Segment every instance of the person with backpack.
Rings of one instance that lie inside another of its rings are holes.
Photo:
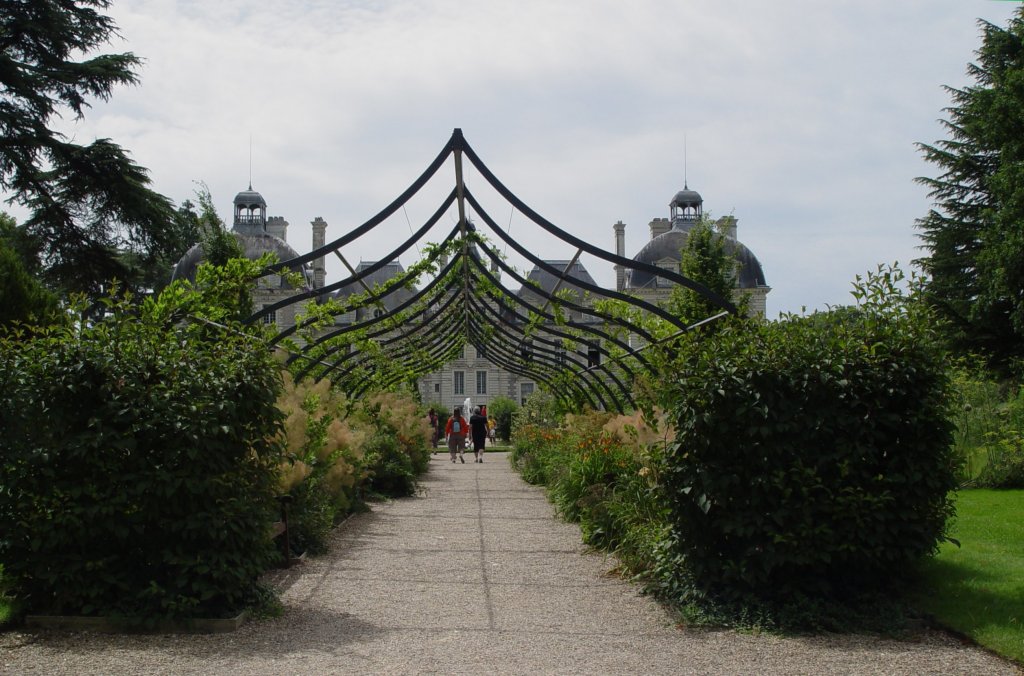
[[[456,455],[458,454],[459,460],[464,464],[464,451],[465,441],[468,431],[468,424],[466,420],[462,415],[460,408],[456,407],[448,421],[445,428],[445,432],[452,463],[456,463]]]

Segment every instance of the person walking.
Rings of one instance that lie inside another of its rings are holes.
[[[456,454],[460,460],[464,464],[464,451],[465,441],[468,431],[468,424],[466,420],[462,415],[460,408],[456,407],[453,412],[446,425],[445,431],[452,464],[456,462]]]
[[[471,431],[475,457],[475,462],[482,463],[487,432],[487,417],[481,413],[480,407],[474,409],[469,422]]]

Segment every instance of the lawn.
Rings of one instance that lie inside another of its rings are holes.
[[[960,491],[957,500],[958,519],[951,530],[951,536],[960,541],[961,547],[945,542],[937,556],[924,565],[926,591],[918,595],[917,604],[925,612],[935,617],[938,622],[971,638],[981,645],[1019,662],[1024,662],[1024,519],[1024,490],[974,490]]]

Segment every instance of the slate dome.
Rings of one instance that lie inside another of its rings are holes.
[[[684,188],[675,195],[669,205],[670,207],[675,206],[681,207],[702,205],[703,201],[701,195],[697,192],[688,188]]]
[[[300,256],[295,250],[283,240],[268,233],[242,233],[233,230],[231,234],[238,240],[241,245],[244,257],[253,261],[268,252],[274,253],[279,261],[286,261]],[[205,260],[202,244],[196,244],[188,250],[176,265],[171,277],[172,281],[185,278],[194,282],[196,271],[200,263]],[[307,264],[292,267],[292,271],[301,271],[305,282],[303,288],[307,290],[313,288],[313,281],[312,271]],[[282,279],[280,288],[292,288],[289,284]]]

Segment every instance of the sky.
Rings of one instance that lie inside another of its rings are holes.
[[[967,86],[966,68],[980,44],[978,18],[1003,26],[1021,3],[993,0],[486,0],[114,0],[109,10],[122,35],[103,51],[130,51],[144,59],[138,86],[118,88],[109,102],[96,101],[82,121],[63,120],[61,128],[80,143],[110,137],[150,172],[154,188],[179,203],[192,197],[199,181],[208,185],[222,218],[230,224],[233,196],[251,184],[268,202],[268,214],[290,222],[288,241],[300,254],[311,250],[310,220],[325,218],[329,242],[372,217],[412,184],[458,128],[489,168],[524,202],[548,220],[591,244],[613,251],[613,223],[626,223],[626,255],[633,256],[648,240],[650,219],[669,216],[668,202],[685,184],[702,194],[706,213],[738,218],[738,238],[758,256],[768,282],[768,317],[850,304],[854,276],[897,261],[906,269],[922,254],[914,224],[932,204],[915,177],[937,175],[915,146],[946,137],[939,122],[951,100],[942,86]],[[371,236],[342,249],[349,261],[376,260],[420,226],[455,184],[451,162],[423,192]],[[544,259],[570,259],[576,250],[548,236],[486,188],[480,175],[468,170],[466,179],[494,219]],[[600,284],[614,286],[612,266],[586,254],[581,260]],[[328,282],[343,278],[341,263],[328,259]],[[457,220],[454,211],[443,221],[445,233]],[[532,267],[510,255],[520,270]]]

